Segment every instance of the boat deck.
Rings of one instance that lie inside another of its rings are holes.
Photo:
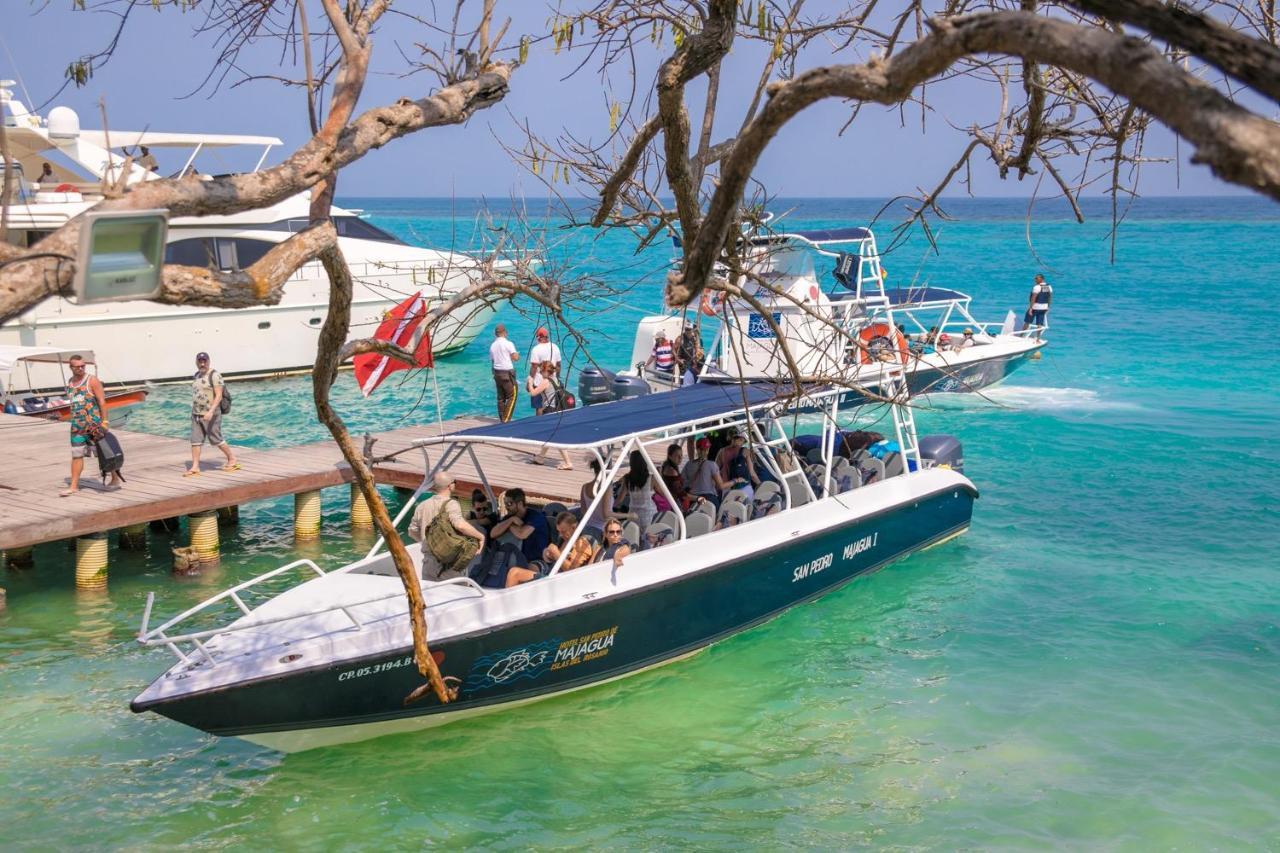
[[[127,484],[116,492],[103,489],[95,460],[88,459],[79,494],[64,498],[57,496],[69,480],[69,424],[0,413],[0,446],[8,463],[0,468],[0,550],[15,549],[172,517],[341,485],[351,481],[351,472],[333,441],[270,449],[235,448],[241,471],[221,472],[223,458],[215,448],[204,448],[201,477],[182,477],[191,456],[187,439],[115,430],[125,452]],[[532,498],[573,502],[589,472],[587,453],[572,454],[575,471],[557,471],[558,453],[548,453],[548,466],[528,464],[532,454],[522,449],[480,445],[474,449],[495,492],[520,485]],[[375,464],[375,476],[379,483],[414,489],[424,476],[422,454],[414,447],[392,461]],[[413,440],[440,434],[441,424],[406,427],[375,434],[374,458],[410,448]],[[466,458],[452,467],[461,487],[468,489],[480,479]],[[494,420],[480,417],[464,417],[446,421],[442,427],[446,434]]]

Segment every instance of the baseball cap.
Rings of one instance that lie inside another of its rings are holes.
[[[206,352],[200,352],[196,354],[196,361],[206,361],[210,360],[209,354]]]
[[[710,439],[704,437],[700,438],[696,441],[696,447],[701,448],[708,448],[712,445]]]
[[[540,338],[545,337],[549,337],[549,331],[544,327],[539,327],[536,331],[535,335]]]

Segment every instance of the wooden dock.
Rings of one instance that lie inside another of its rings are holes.
[[[94,458],[87,460],[79,494],[64,498],[57,495],[69,482],[69,425],[20,416],[0,414],[0,450],[6,463],[0,468],[0,550],[11,550],[147,522],[342,485],[351,481],[351,473],[333,441],[265,450],[235,447],[241,471],[222,472],[223,456],[214,448],[204,448],[200,477],[182,477],[190,460],[190,445],[185,438],[115,430],[125,451],[127,484],[116,492],[103,489]],[[477,445],[476,453],[495,492],[519,485],[531,496],[566,502],[574,502],[589,473],[586,454],[574,454],[575,471],[557,471],[558,453],[548,453],[548,466],[530,465],[531,454],[523,449]],[[381,484],[415,488],[424,475],[421,451],[412,448],[392,461],[374,465],[375,476]],[[413,440],[441,434],[439,423],[376,433],[375,459],[411,447]],[[469,487],[480,480],[468,460],[452,467],[460,486]],[[444,422],[446,433],[489,422],[492,418],[468,417]]]

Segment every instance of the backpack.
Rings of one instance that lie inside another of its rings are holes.
[[[442,574],[449,571],[462,572],[476,554],[475,540],[457,531],[448,517],[448,505],[446,502],[440,509],[428,528],[423,540],[424,547],[435,557],[442,567]]]
[[[124,462],[124,454],[117,437],[109,431],[104,431],[101,435],[93,439],[102,479],[104,484],[111,473],[118,473],[123,481],[124,479],[122,469]]]
[[[219,403],[219,409],[222,414],[227,414],[231,411],[232,405],[232,397],[229,388],[223,379],[222,390],[222,394]],[[220,374],[216,374],[221,381],[222,378]]]

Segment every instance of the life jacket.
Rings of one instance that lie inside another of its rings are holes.
[[[1035,286],[1041,288],[1038,292],[1033,288],[1033,303],[1036,310],[1048,309],[1049,305],[1049,297],[1051,297],[1053,292],[1051,285],[1046,282],[1039,283]]]

